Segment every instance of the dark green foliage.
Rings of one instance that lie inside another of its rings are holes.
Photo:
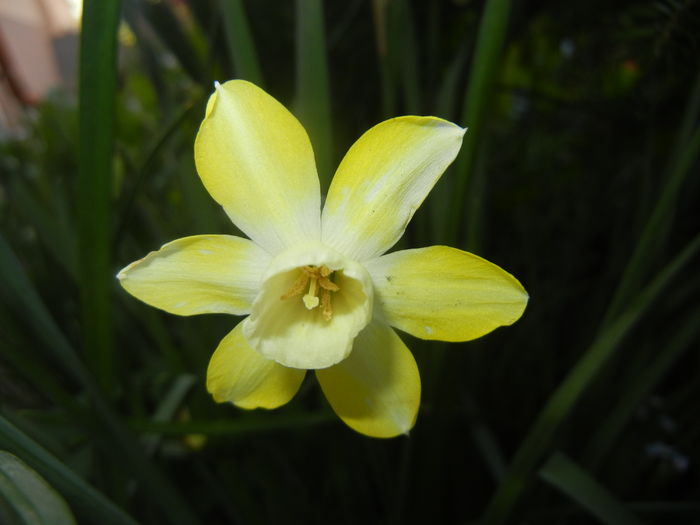
[[[79,104],[69,96],[46,99],[27,123],[27,138],[0,144],[0,394],[0,444],[40,474],[66,500],[79,523],[444,523],[691,523],[700,521],[700,360],[698,354],[700,130],[700,2],[689,0],[636,1],[360,1],[123,0],[121,18],[134,36],[122,45],[115,69],[118,2],[93,0],[86,3]],[[384,118],[409,113],[436,115],[470,127],[462,154],[415,216],[400,247],[446,243],[478,253],[517,276],[532,297],[523,319],[478,341],[462,344],[429,343],[405,337],[419,362],[424,388],[419,421],[408,439],[374,440],[355,434],[335,418],[311,376],[291,404],[274,412],[247,412],[215,404],[204,388],[206,365],[218,342],[239,320],[228,316],[177,318],[141,304],[120,289],[114,276],[120,268],[172,239],[201,233],[238,233],[199,182],[193,163],[193,142],[214,82],[231,76],[254,79],[299,116],[311,130],[326,183],[345,151],[361,133]]]

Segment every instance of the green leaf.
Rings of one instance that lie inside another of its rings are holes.
[[[612,494],[595,480],[590,474],[562,453],[556,451],[539,471],[540,477],[578,503],[603,523],[610,525],[642,525],[640,521]]]
[[[617,315],[636,287],[643,281],[656,258],[661,244],[666,237],[663,233],[668,227],[679,191],[700,153],[700,125],[694,128],[700,108],[700,75],[699,73],[685,108],[683,122],[679,128],[677,140],[664,177],[665,182],[655,206],[643,230],[623,273],[605,316],[604,323],[609,321]]]
[[[96,523],[108,525],[136,525],[135,521],[122,510],[82,479],[55,457],[11,424],[4,417],[0,416],[0,447],[10,451],[20,457],[66,497],[78,512]],[[0,476],[6,473],[0,465]]]
[[[314,149],[322,193],[327,191],[333,172],[333,150],[330,85],[328,75],[323,6],[321,0],[296,0],[296,64],[297,72],[296,101],[295,105],[297,116],[308,131]]]
[[[399,84],[403,89],[403,114],[421,114],[421,95],[420,76],[418,64],[418,55],[415,31],[410,3],[405,0],[393,0],[389,5],[390,15],[390,23],[389,28],[390,36],[389,51],[392,56]]]
[[[235,437],[294,428],[305,428],[323,424],[336,422],[337,418],[334,414],[325,412],[320,413],[298,414],[282,414],[278,413],[267,415],[248,414],[244,417],[217,420],[213,419],[209,420],[180,422],[173,422],[153,420],[140,420],[132,422],[132,427],[141,433],[181,436],[189,434],[203,434],[209,436],[220,436]]]
[[[156,410],[153,416],[153,421],[160,422],[168,422],[172,420],[187,394],[196,381],[195,375],[184,374],[177,377],[171,386],[168,392]],[[149,453],[153,453],[159,445],[160,441],[160,436],[156,435],[151,435],[144,440],[144,444]]]
[[[65,502],[44,479],[13,454],[0,450],[0,498],[13,509],[20,518],[12,523],[31,525],[71,525],[76,523],[69,508]]]
[[[484,523],[495,525],[505,522],[522,494],[532,474],[552,443],[560,427],[573,410],[575,405],[597,374],[614,354],[623,339],[646,312],[667,285],[700,249],[700,235],[698,235],[663,270],[646,288],[642,290],[626,311],[603,329],[549,399],[520,445],[504,479],[491,499],[483,517]]]
[[[221,9],[226,32],[226,38],[228,45],[229,53],[232,58],[236,77],[250,81],[261,87],[265,87],[256,49],[242,0],[220,0]]]
[[[6,277],[0,280],[0,298],[6,301],[7,305],[17,310],[23,318],[31,319],[36,328],[36,332],[68,374],[79,383],[83,385],[90,396],[97,416],[102,424],[108,437],[113,440],[114,454],[121,455],[121,460],[132,469],[134,476],[142,482],[143,490],[151,496],[164,510],[173,523],[195,523],[196,519],[185,501],[158,469],[150,463],[137,441],[103,398],[94,381],[50,315],[13,253],[0,233],[0,271]]]
[[[117,79],[117,30],[120,18],[121,0],[84,0],[80,48],[79,101],[79,167],[77,195],[78,199],[80,285],[84,350],[89,364],[101,385],[110,388],[114,371],[113,359],[110,293],[114,280],[111,264],[111,222],[112,156],[114,136],[115,94]]]
[[[456,242],[459,236],[466,206],[468,213],[467,249],[475,251],[481,226],[481,207],[485,185],[483,170],[478,169],[483,151],[483,144],[487,133],[486,129],[493,91],[503,48],[505,43],[510,9],[510,0],[487,0],[479,27],[474,57],[464,101],[464,111],[460,124],[470,129],[465,136],[463,146],[457,161],[455,171],[455,190],[452,200],[450,224],[451,238]]]
[[[595,469],[605,457],[615,440],[642,400],[665,375],[682,354],[691,347],[700,329],[700,309],[696,309],[687,316],[688,321],[659,349],[655,359],[639,374],[635,374],[631,381],[620,389],[620,396],[608,415],[597,426],[589,439],[585,455],[585,463]]]
[[[21,264],[1,234],[0,235],[0,273],[4,276],[0,281],[0,299],[6,304],[8,309],[17,313],[18,318],[23,318],[31,321],[38,338],[43,342],[53,359],[60,364],[69,377],[77,382],[84,382],[87,375],[85,368],[72,347],[58,327],[43,303],[36,290],[26,274]]]
[[[188,33],[178,17],[174,13],[170,2],[156,1],[150,1],[146,2],[134,0],[130,0],[127,4],[128,9],[142,10],[148,21],[167,48],[177,59],[183,69],[194,82],[201,83],[205,78],[204,61],[204,57],[197,46],[198,38],[194,38],[194,26],[190,27],[190,33]]]

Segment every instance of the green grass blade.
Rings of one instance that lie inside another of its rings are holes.
[[[157,434],[177,436],[183,436],[189,434],[201,434],[209,436],[220,436],[235,437],[282,430],[313,427],[317,425],[337,422],[337,418],[334,414],[326,412],[298,414],[251,414],[241,418],[219,419],[213,419],[198,421],[174,422],[150,420],[140,420],[132,422],[131,427],[137,431],[146,434]]]
[[[390,53],[397,55],[394,61],[398,68],[400,85],[403,89],[403,113],[410,114],[421,114],[421,92],[417,45],[414,24],[410,4],[404,0],[392,0],[389,6],[390,12]]]
[[[682,157],[684,148],[688,143],[694,129],[697,124],[700,113],[700,70],[695,80],[693,88],[690,94],[689,99],[683,112],[683,119],[679,130],[674,149],[669,166],[668,173],[673,173],[675,166]]]
[[[4,499],[20,518],[17,523],[32,525],[75,525],[75,520],[67,504],[61,497],[42,477],[14,455],[4,451],[0,451],[0,500]]]
[[[633,514],[613,495],[604,487],[597,482],[586,470],[582,468],[565,455],[559,452],[555,452],[544,465],[539,473],[540,477],[578,503],[603,523],[610,525],[641,525],[641,521]]]
[[[9,313],[0,308],[0,331],[3,335],[2,360],[8,364],[24,378],[38,392],[56,405],[67,407],[71,406],[73,399],[57,377],[56,371],[49,360],[37,359],[37,355],[29,354],[26,349],[32,344],[17,333],[12,319],[8,320],[5,316],[10,317]]]
[[[152,169],[157,158],[162,155],[165,148],[182,125],[197,111],[201,109],[203,100],[199,97],[182,106],[170,122],[164,125],[161,132],[155,139],[153,143],[148,149],[143,159],[139,164],[134,177],[132,186],[124,193],[123,201],[118,212],[118,224],[114,238],[114,243],[117,247],[122,241],[132,214],[135,200]]]
[[[187,394],[196,381],[196,377],[188,374],[184,374],[177,377],[156,410],[153,416],[153,420],[159,422],[167,422],[173,419]],[[156,435],[150,435],[144,441],[145,448],[151,455],[160,444],[160,436]]]
[[[306,128],[310,136],[314,149],[322,193],[327,191],[333,172],[333,150],[330,88],[327,59],[323,7],[321,0],[296,0],[296,65],[297,69],[296,104],[297,116]]]
[[[242,0],[220,0],[220,4],[226,33],[226,38],[236,77],[248,80],[264,88],[262,72],[259,62],[256,48]]]
[[[642,400],[665,375],[681,355],[690,348],[700,329],[700,325],[697,320],[700,319],[700,309],[696,309],[687,316],[688,321],[659,351],[658,355],[645,369],[643,373],[635,375],[630,383],[621,388],[621,396],[608,415],[597,427],[588,442],[586,453],[584,454],[585,462],[590,468],[595,469],[605,457],[622,429]]]
[[[684,147],[680,149],[676,160],[672,160],[670,171],[655,207],[635,247],[632,255],[624,271],[619,285],[616,290],[605,317],[604,323],[610,321],[619,311],[645,276],[655,258],[654,256],[665,236],[661,234],[666,226],[681,187],[700,153],[700,126],[698,126],[688,140]]]
[[[170,2],[146,2],[130,0],[126,7],[130,9],[142,10],[149,23],[170,52],[176,57],[183,69],[193,81],[200,83],[205,80],[204,57],[197,46],[197,42],[193,34],[188,34],[183,25],[173,11]]]
[[[45,345],[53,357],[62,367],[65,373],[78,383],[84,383],[87,374],[83,365],[73,348],[64,336],[49,313],[11,248],[0,233],[0,272],[4,276],[0,281],[0,299],[6,303],[7,307],[17,313],[18,318],[30,319],[38,337]]]
[[[377,58],[379,65],[379,70],[382,94],[382,114],[384,118],[390,118],[396,115],[396,97],[395,86],[390,65],[387,11],[387,4],[388,0],[372,0],[373,18],[375,37],[377,44]]]
[[[135,521],[101,493],[96,490],[55,457],[9,422],[4,417],[0,416],[0,448],[8,450],[19,457],[42,476],[67,499],[80,514],[88,518],[94,523],[122,525],[136,525]]]
[[[477,168],[482,151],[493,88],[498,71],[502,50],[505,44],[510,8],[510,0],[489,0],[485,6],[478,32],[474,57],[464,101],[464,107],[461,125],[469,127],[469,131],[465,136],[464,143],[456,164],[455,188],[450,213],[450,237],[454,243],[458,241],[466,207],[468,214],[467,249],[474,250],[478,242],[478,233],[481,227],[480,220],[480,204],[483,198],[484,181],[474,180],[485,175]]]
[[[35,188],[29,185],[26,180],[17,178],[11,182],[11,193],[19,208],[26,216],[27,222],[33,225],[42,244],[53,257],[73,279],[77,279],[76,245],[73,231],[61,220],[61,216],[53,202],[46,202],[39,197]]]
[[[520,498],[529,479],[553,441],[558,430],[593,379],[613,355],[624,337],[638,321],[668,284],[700,249],[700,235],[698,235],[657,276],[637,297],[626,311],[603,329],[549,399],[520,445],[504,479],[497,489],[485,512],[483,520],[490,525],[497,525],[505,522]]]
[[[113,360],[110,294],[114,279],[111,267],[111,216],[112,156],[114,136],[115,94],[117,79],[117,34],[121,4],[120,0],[84,0],[80,47],[79,106],[79,153],[78,198],[80,285],[84,350],[89,364],[102,387],[110,388],[114,368]]]
[[[183,499],[160,471],[151,464],[135,438],[127,429],[103,398],[92,379],[70,344],[66,339],[45,307],[12,251],[0,234],[0,270],[5,278],[0,280],[0,298],[19,313],[20,317],[32,320],[37,334],[67,374],[77,382],[83,385],[90,396],[97,416],[102,424],[109,438],[114,440],[113,446],[114,454],[120,454],[125,463],[131,468],[134,476],[141,482],[144,492],[160,504],[172,523],[195,523],[196,519]]]
[[[464,74],[470,49],[473,44],[472,40],[465,40],[446,71],[441,81],[435,107],[430,113],[450,121],[454,118],[458,102],[458,89],[460,80]],[[432,191],[427,203],[430,209],[430,215],[432,227],[432,243],[445,244],[451,240],[445,237],[450,229],[447,222],[449,209],[445,207],[445,203],[450,201],[454,192],[455,176],[454,168],[450,168],[441,178],[438,183]]]

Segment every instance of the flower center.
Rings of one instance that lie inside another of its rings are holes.
[[[319,266],[307,265],[300,268],[300,273],[296,280],[290,289],[279,298],[285,300],[302,295],[308,286],[308,291],[302,298],[302,302],[308,310],[312,310],[320,305],[322,314],[325,320],[329,321],[332,317],[331,293],[336,292],[340,290],[339,286],[331,280],[334,272],[324,265]]]

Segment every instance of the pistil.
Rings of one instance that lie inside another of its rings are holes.
[[[317,296],[318,282],[318,278],[311,276],[310,279],[309,291],[302,299],[307,309],[311,310],[319,305],[319,299]]]

